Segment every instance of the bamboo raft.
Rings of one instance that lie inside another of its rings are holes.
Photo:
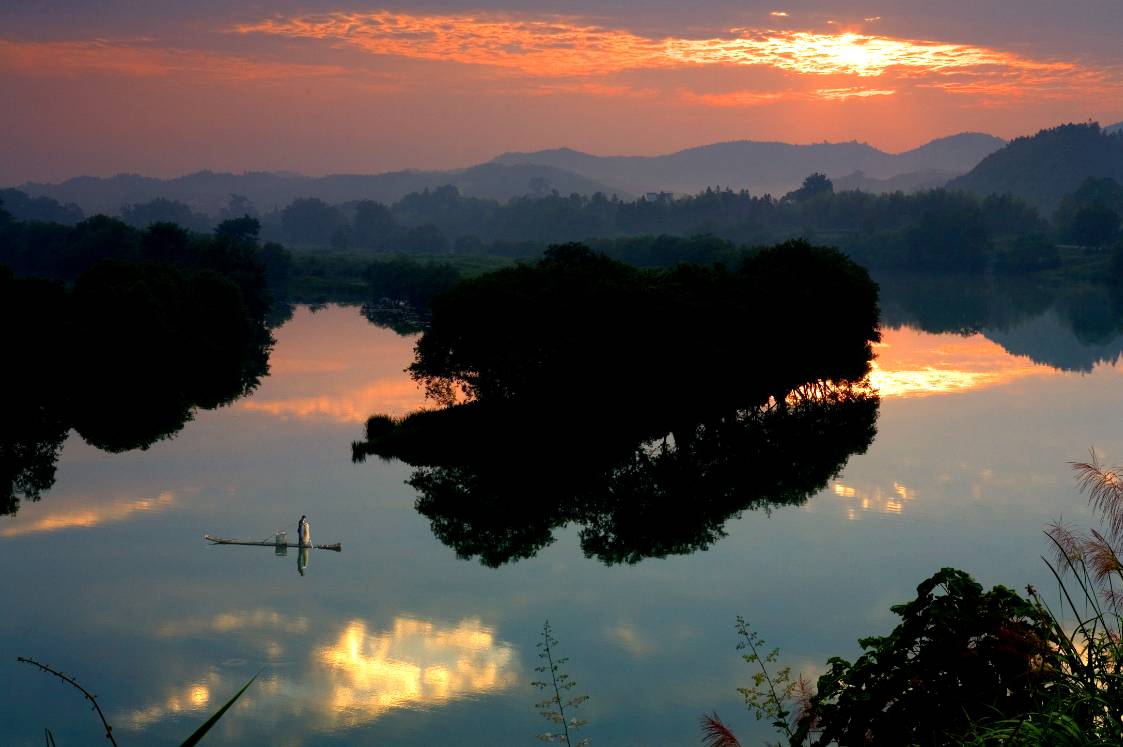
[[[291,543],[279,543],[274,540],[263,540],[259,541],[228,539],[205,534],[204,539],[216,545],[239,545],[273,547],[308,548],[341,552],[341,543],[304,545]]]

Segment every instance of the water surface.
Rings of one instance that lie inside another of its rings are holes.
[[[177,744],[259,669],[261,677],[209,737],[209,744],[531,744],[550,726],[534,712],[535,642],[544,620],[549,619],[579,690],[592,696],[582,709],[595,745],[669,745],[698,743],[697,717],[715,709],[749,744],[769,732],[753,722],[735,688],[749,683],[751,672],[735,651],[734,618],[743,614],[796,670],[815,676],[829,655],[855,655],[857,637],[889,630],[889,605],[911,598],[916,584],[943,565],[962,567],[987,584],[1048,586],[1041,528],[1060,516],[1086,526],[1092,519],[1066,465],[1093,446],[1111,463],[1123,460],[1117,335],[1080,338],[1060,314],[1049,310],[979,334],[931,333],[907,326],[886,329],[872,380],[882,393],[877,437],[828,486],[801,506],[748,512],[725,523],[727,535],[702,552],[610,566],[582,555],[575,528],[566,527],[536,556],[493,569],[456,557],[415,510],[409,467],[398,462],[351,463],[350,445],[372,412],[404,413],[423,405],[422,395],[402,371],[411,359],[413,339],[370,325],[355,308],[330,306],[315,313],[303,306],[277,333],[270,374],[250,397],[218,410],[201,412],[175,437],[140,451],[106,455],[72,434],[63,451],[54,488],[0,521],[0,543],[10,564],[3,581],[0,729],[7,745],[39,745],[48,726],[60,744],[97,743],[97,722],[76,693],[14,659],[30,655],[76,676],[99,696],[122,745]],[[261,539],[294,523],[308,513],[315,542],[342,542],[343,552],[276,555],[271,548],[207,546],[202,534]]]

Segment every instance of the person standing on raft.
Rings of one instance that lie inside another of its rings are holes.
[[[299,547],[307,547],[311,546],[309,525],[304,514],[302,515],[297,526],[297,534]]]

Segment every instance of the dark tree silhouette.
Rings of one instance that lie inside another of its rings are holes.
[[[723,535],[723,523],[745,509],[803,502],[872,440],[878,401],[863,389],[878,332],[877,289],[864,271],[835,251],[792,243],[759,251],[737,269],[690,266],[655,272],[629,267],[577,245],[555,246],[540,263],[510,268],[462,282],[434,300],[432,324],[418,343],[412,373],[445,408],[419,412],[400,420],[379,416],[368,421],[365,441],[354,445],[354,457],[398,457],[417,468],[409,482],[420,491],[416,508],[430,519],[435,534],[462,555],[493,565],[534,554],[567,522],[580,524],[583,549],[606,562],[626,562],[704,548]]]

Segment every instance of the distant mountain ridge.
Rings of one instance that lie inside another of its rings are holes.
[[[779,195],[797,187],[808,174],[818,171],[839,179],[852,178],[855,187],[875,191],[936,187],[953,176],[967,172],[984,157],[1005,144],[1000,138],[980,133],[963,133],[937,139],[905,153],[891,154],[859,142],[795,145],[776,142],[738,141],[701,146],[661,156],[596,156],[566,148],[528,153],[506,153],[488,162],[460,170],[438,171],[409,170],[369,175],[341,174],[313,177],[286,172],[246,172],[241,174],[202,171],[168,180],[125,173],[110,177],[76,177],[57,184],[27,183],[17,187],[31,197],[46,197],[80,206],[87,214],[104,213],[115,215],[125,206],[161,198],[179,201],[204,214],[218,215],[233,194],[249,198],[262,212],[282,207],[299,197],[314,197],[336,204],[365,198],[389,204],[410,193],[446,185],[456,186],[464,195],[505,201],[518,196],[540,194],[555,190],[563,195],[603,193],[626,199],[648,192],[696,193],[708,187],[725,187]],[[872,180],[889,180],[884,187]]]
[[[797,187],[809,173],[821,172],[832,178],[841,178],[859,172],[873,179],[887,179],[911,172],[943,172],[951,176],[966,173],[988,155],[1006,144],[1001,138],[981,133],[962,133],[937,139],[917,148],[898,154],[887,153],[864,143],[855,142],[796,145],[778,142],[736,141],[701,146],[659,156],[597,156],[565,148],[527,153],[506,153],[492,161],[503,165],[536,164],[555,167],[634,193],[657,191],[695,193],[709,187],[745,188],[756,194],[768,192],[779,195]]]
[[[342,174],[313,177],[283,172],[247,172],[240,174],[225,172],[202,171],[171,179],[162,179],[132,174],[121,174],[111,177],[76,177],[57,184],[27,183],[17,188],[32,197],[50,197],[60,202],[77,204],[88,214],[103,213],[115,215],[125,206],[161,198],[180,201],[201,212],[214,216],[226,206],[232,193],[246,197],[261,211],[282,208],[297,198],[315,197],[332,204],[365,199],[391,203],[410,193],[447,185],[456,186],[463,194],[505,201],[523,195],[555,190],[563,194],[602,192],[629,199],[629,194],[579,175],[548,166],[486,163],[464,169],[451,171],[399,171],[372,175]]]
[[[1123,128],[1118,125],[1103,129],[1095,122],[1082,124],[1067,124],[1041,131],[1034,135],[1016,138],[1003,148],[987,156],[970,172],[950,181],[947,187],[988,195],[994,193],[1016,195],[1035,205],[1047,215],[1054,211],[1064,195],[1074,192],[1089,177],[1110,177],[1123,184]]]

